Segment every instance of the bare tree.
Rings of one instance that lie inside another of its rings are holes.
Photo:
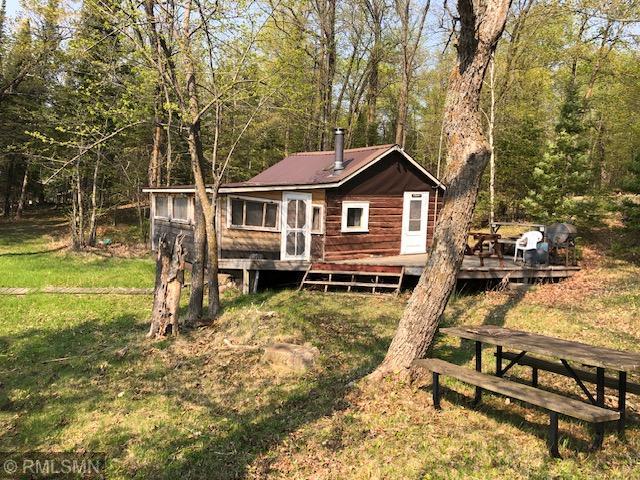
[[[505,26],[510,0],[458,0],[459,30],[457,44],[457,64],[451,74],[444,112],[444,130],[447,143],[447,169],[443,179],[447,187],[446,197],[435,232],[433,246],[418,284],[413,293],[384,360],[370,378],[377,379],[389,373],[406,373],[413,360],[424,356],[432,344],[438,325],[456,281],[458,271],[462,262],[473,210],[476,202],[481,176],[490,157],[490,149],[484,134],[479,109],[482,84],[490,60]]]
[[[192,291],[189,319],[194,322],[198,314],[198,302],[202,297],[202,279],[205,251],[202,247],[206,243],[206,266],[208,289],[208,318],[216,318],[220,309],[218,278],[218,244],[215,218],[218,201],[218,192],[236,147],[251,123],[271,94],[266,94],[257,99],[253,92],[241,91],[241,87],[253,82],[244,78],[243,73],[259,32],[263,24],[248,18],[249,24],[241,26],[241,41],[233,45],[225,35],[218,36],[217,26],[239,20],[229,12],[219,2],[204,0],[188,0],[185,4],[168,0],[159,5],[151,0],[147,0],[144,15],[147,34],[143,33],[135,20],[141,14],[134,3],[128,13],[136,33],[133,37],[141,53],[156,70],[162,84],[174,96],[187,144],[198,204],[197,218],[204,226],[204,238],[200,229],[197,233],[194,263],[197,267],[191,279],[197,285]],[[238,98],[251,107],[246,119],[237,129],[231,126],[231,141],[224,154],[221,150],[221,137],[226,106],[239,103]],[[206,155],[202,131],[202,122],[210,119],[212,135],[209,160]],[[147,44],[145,38],[151,38],[151,48]],[[232,48],[231,56],[223,48]],[[221,64],[231,68],[221,69]]]
[[[383,21],[386,11],[386,5],[385,0],[363,0],[368,16],[369,22],[373,37],[373,42],[370,54],[370,63],[366,96],[366,111],[365,136],[367,145],[374,145],[377,141],[377,103],[380,92],[380,82],[379,75],[380,65],[384,58],[385,52],[382,35]]]
[[[400,92],[398,100],[398,116],[396,126],[395,139],[395,143],[404,148],[406,139],[406,126],[408,115],[409,96],[416,66],[416,57],[430,5],[430,0],[428,0],[421,6],[415,19],[412,13],[411,0],[395,0],[395,6],[396,12],[400,21],[400,45],[402,61],[401,69],[401,79]]]

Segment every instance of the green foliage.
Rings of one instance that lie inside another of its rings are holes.
[[[624,199],[621,204],[620,209],[623,221],[626,227],[633,231],[640,231],[640,202],[629,199]]]
[[[582,117],[583,112],[575,85],[570,85],[566,92],[566,96],[560,112],[559,120],[555,128],[555,140],[547,144],[547,148],[541,160],[537,163],[533,173],[533,187],[523,202],[524,207],[530,215],[539,220],[546,221],[561,218],[566,218],[576,213],[575,204],[572,200],[573,196],[585,194],[591,179],[591,175],[588,148],[584,134],[585,130]]]
[[[629,163],[627,167],[627,173],[623,179],[622,186],[624,190],[631,193],[640,194],[640,151],[635,154],[635,155]]]

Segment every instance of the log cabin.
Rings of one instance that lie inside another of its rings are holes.
[[[247,181],[225,184],[220,187],[216,218],[220,259],[262,259],[292,261],[338,261],[367,257],[425,253],[432,240],[437,213],[445,192],[445,186],[397,145],[391,144],[343,150],[343,130],[335,129],[335,151],[304,152],[292,154]],[[156,246],[160,235],[184,233],[187,255],[192,244],[195,186],[150,187],[144,190],[151,194],[151,213],[152,247]]]
[[[216,212],[216,225],[220,271],[242,277],[242,288],[245,293],[257,290],[261,271],[268,276],[270,272],[294,272],[302,276],[300,288],[344,288],[350,291],[359,289],[374,292],[399,291],[404,283],[416,282],[424,268],[439,212],[443,204],[447,187],[396,144],[390,144],[343,150],[343,130],[335,129],[335,151],[304,152],[292,154],[247,181],[221,185]],[[151,196],[151,242],[154,250],[161,235],[185,234],[186,262],[192,257],[193,243],[195,186],[186,186],[144,188]],[[510,281],[551,280],[569,277],[580,269],[576,266],[527,266],[498,259],[466,255],[457,276],[460,281]]]

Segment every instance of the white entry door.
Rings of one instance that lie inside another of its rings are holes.
[[[312,198],[311,194],[290,192],[283,192],[282,212],[281,253],[281,260],[309,260],[310,256],[311,240],[312,204]]]
[[[429,192],[405,192],[404,195],[402,225],[401,248],[401,254],[426,253],[426,247],[428,216]]]

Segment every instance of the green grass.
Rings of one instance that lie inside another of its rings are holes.
[[[603,451],[587,453],[591,430],[579,422],[561,419],[561,450],[564,460],[551,460],[546,453],[547,414],[488,394],[478,410],[470,409],[473,388],[446,379],[442,411],[436,413],[430,406],[430,389],[387,381],[373,385],[353,383],[372,370],[383,357],[407,298],[281,291],[242,296],[231,290],[223,298],[224,312],[214,325],[157,342],[144,339],[152,300],[147,296],[100,296],[52,295],[0,296],[0,450],[87,450],[107,453],[109,478],[186,478],[221,479],[244,478],[393,478],[640,478],[639,397],[629,396],[631,415],[626,442],[607,432]],[[456,295],[448,308],[444,324],[497,324],[618,348],[640,350],[640,268],[626,262],[599,259],[572,281],[517,291]],[[225,340],[237,345],[262,345],[276,340],[317,345],[321,353],[318,365],[303,375],[286,375],[262,363],[260,350],[228,348]],[[101,275],[121,268],[151,283],[152,266],[145,271],[135,260],[121,259],[102,270],[89,266],[84,270],[87,255],[64,254],[84,281],[105,282]],[[461,364],[473,364],[473,346],[438,335],[433,355]],[[3,252],[22,251],[26,242],[14,246],[4,224],[0,237]],[[542,384],[567,390],[568,381],[541,374]],[[44,235],[26,241],[34,250],[50,241]],[[487,350],[484,367],[489,371],[494,363]],[[7,277],[5,260],[0,255],[0,275]],[[53,266],[51,279],[65,278],[56,268]],[[515,370],[527,379],[526,369]]]
[[[16,224],[5,221],[0,224],[0,287],[33,287],[56,286],[79,287],[153,287],[155,265],[150,254],[139,258],[119,258],[111,254],[109,250],[75,254],[70,252],[67,246],[65,218],[43,218],[37,216],[21,221]]]

